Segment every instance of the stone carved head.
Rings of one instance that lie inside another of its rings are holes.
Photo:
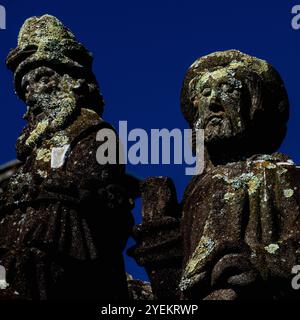
[[[202,57],[195,61],[188,70],[184,80],[181,96],[181,103],[182,111],[191,128],[205,130],[205,143],[210,157],[220,160],[225,157],[230,158],[248,157],[254,154],[275,152],[280,145],[286,133],[286,124],[288,119],[289,105],[287,94],[282,80],[274,68],[265,61],[250,56],[235,50],[218,52]]]
[[[45,117],[55,116],[65,103],[68,109],[75,108],[72,104],[76,104],[77,107],[84,103],[86,108],[92,109],[101,115],[103,110],[103,100],[96,80],[92,71],[92,65],[93,59],[91,53],[81,44],[76,40],[74,35],[55,17],[49,15],[45,15],[41,17],[33,17],[26,20],[19,33],[17,48],[10,52],[7,59],[7,66],[14,72],[15,86],[16,92],[20,98],[25,101],[29,109],[25,117],[29,121],[34,119],[38,115],[45,114]]]
[[[58,19],[49,15],[38,17],[33,17],[26,20],[20,31],[18,39],[18,46],[9,53],[6,63],[9,69],[13,71],[16,93],[27,104],[27,111],[24,117],[29,123],[17,141],[17,151],[19,159],[23,159],[39,143],[45,138],[60,130],[64,129],[73,118],[80,113],[81,108],[92,110],[101,116],[103,111],[104,102],[92,69],[93,56]]]

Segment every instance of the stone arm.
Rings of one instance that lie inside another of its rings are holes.
[[[180,206],[177,201],[176,191],[173,183],[171,179],[163,177],[151,177],[141,183],[142,212],[143,222],[134,228],[134,238],[137,244],[127,252],[134,257],[139,264],[145,268],[150,279],[154,296],[158,299],[170,300],[180,298],[180,293],[178,290],[178,285],[182,270],[182,242],[180,232]]]

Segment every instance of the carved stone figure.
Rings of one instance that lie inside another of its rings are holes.
[[[125,184],[126,178],[123,165],[100,165],[96,159],[96,152],[101,143],[96,141],[96,133],[103,128],[112,127],[101,119],[104,103],[96,80],[92,71],[92,56],[75,38],[73,34],[54,17],[46,15],[41,17],[33,17],[27,20],[20,31],[17,48],[11,51],[7,59],[7,65],[14,73],[15,91],[28,107],[24,118],[27,124],[17,142],[17,156],[24,163],[10,179],[1,194],[0,221],[0,262],[6,269],[9,286],[7,290],[0,290],[0,297],[7,295],[8,290],[11,296],[23,299],[123,299],[128,297],[126,277],[122,254],[133,223],[131,212],[133,201]]]
[[[189,69],[184,79],[181,100],[182,112],[193,130],[205,129],[205,171],[200,175],[194,176],[185,191],[182,203],[177,204],[175,188],[167,178],[149,178],[142,184],[143,223],[135,228],[136,246],[129,251],[147,271],[152,282],[153,291],[157,298],[206,299],[216,300],[251,299],[278,299],[299,298],[299,293],[291,287],[292,267],[300,263],[300,169],[286,156],[276,152],[285,135],[289,108],[288,98],[281,78],[272,66],[266,62],[234,50],[210,54],[197,60]]]

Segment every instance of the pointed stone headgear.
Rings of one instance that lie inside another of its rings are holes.
[[[40,17],[32,17],[26,20],[20,31],[18,39],[18,45],[16,49],[11,50],[6,61],[8,68],[14,72],[15,84],[16,93],[23,99],[24,98],[21,86],[22,77],[28,72],[33,69],[42,66],[48,66],[58,71],[62,69],[65,72],[88,79],[94,79],[92,68],[93,59],[91,54],[83,45],[78,42],[72,32],[65,27],[57,18],[49,15],[45,15]]]

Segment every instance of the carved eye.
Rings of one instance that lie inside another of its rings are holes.
[[[202,92],[202,95],[206,97],[210,96],[211,94],[211,89],[209,88],[204,88]]]
[[[52,70],[48,69],[47,70],[43,70],[38,72],[37,73],[35,77],[35,81],[37,82],[41,82],[47,84],[49,81],[51,76],[52,76],[56,73]]]
[[[44,76],[40,78],[39,82],[41,82],[45,84],[47,84],[49,81],[49,77],[48,76]]]

